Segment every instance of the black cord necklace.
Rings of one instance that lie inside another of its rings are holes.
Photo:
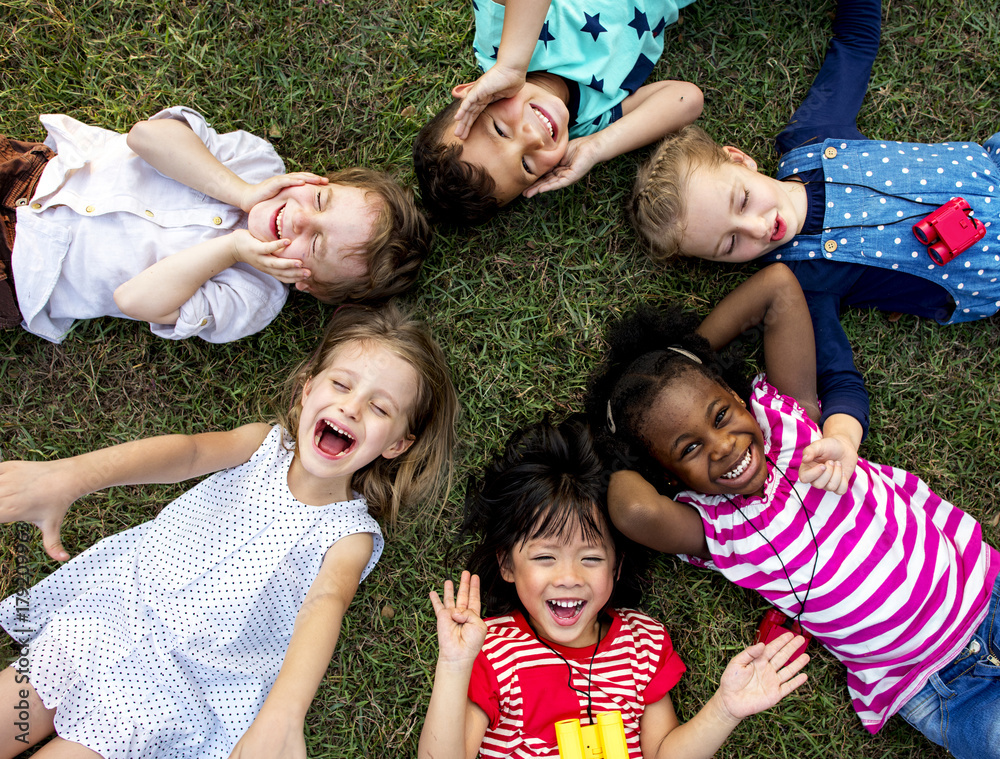
[[[815,548],[814,559],[811,575],[802,600],[797,594],[789,573],[778,551],[770,541],[745,514],[741,508],[733,500],[726,496],[726,500],[738,511],[743,518],[766,543],[774,553],[780,564],[789,584],[791,592],[799,606],[799,612],[793,617],[797,622],[801,622],[801,617],[805,610],[806,605],[816,573],[818,563],[819,551],[818,541],[811,523],[810,516],[802,498],[795,489],[793,484],[784,472],[779,469],[776,464],[765,453],[765,459],[779,474],[788,484],[790,489],[802,506]]]
[[[917,200],[881,190],[875,187],[861,184],[832,181],[824,181],[816,182],[824,187],[832,185],[855,188],[867,189],[882,196],[899,200],[916,205],[933,208],[937,208],[941,205],[921,200]],[[821,231],[827,231],[863,227],[868,225],[861,223],[834,225],[822,225],[822,221],[825,220],[825,211],[821,220]],[[922,212],[896,218],[893,223],[897,223],[925,217],[928,212]],[[805,187],[814,183],[810,180],[780,180],[784,181],[798,181]],[[824,200],[829,195],[824,190]]]
[[[562,660],[566,664],[568,671],[568,675],[567,684],[569,688],[587,699],[587,713],[590,724],[594,724],[594,719],[592,709],[592,692],[591,694],[593,664],[602,638],[601,633],[601,622],[599,617],[597,620],[598,624],[597,639],[589,664],[587,678],[587,688],[586,692],[574,686],[572,681],[573,675],[573,669],[569,662],[566,658],[539,635],[536,633],[538,640],[547,648]]]

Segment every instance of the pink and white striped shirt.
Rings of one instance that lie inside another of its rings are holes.
[[[557,720],[587,718],[587,698],[567,686],[571,671],[573,687],[586,694],[589,680],[593,712],[621,710],[630,759],[642,759],[638,726],[646,705],[660,701],[679,680],[685,669],[662,625],[639,611],[611,609],[612,625],[594,652],[593,646],[580,649],[551,644],[551,648],[540,641],[520,611],[487,620],[488,630],[484,646],[475,662],[469,688],[469,698],[486,712],[490,721],[479,752],[482,757],[516,757],[522,759],[560,756],[553,726]]]
[[[978,521],[932,492],[921,479],[905,471],[860,460],[844,497],[797,482],[803,449],[822,434],[793,399],[779,394],[760,374],[754,383],[750,407],[763,431],[769,473],[762,496],[710,496],[683,490],[675,500],[691,504],[701,514],[712,561],[681,555],[689,563],[718,570],[737,585],[755,590],[787,615],[797,614],[812,579],[805,610],[799,620],[847,667],[849,691],[856,711],[867,729],[873,733],[927,682],[928,677],[955,657],[985,616],[1000,564],[998,552],[983,541]],[[764,534],[781,556],[780,560],[753,527]],[[799,600],[794,597],[782,561]]]

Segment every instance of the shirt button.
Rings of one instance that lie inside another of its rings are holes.
[[[213,223],[216,225],[220,225],[222,222],[222,218],[218,216],[217,216],[213,218]]]
[[[204,326],[208,324],[208,320],[207,318],[203,318],[200,324],[202,325],[200,326]]]
[[[150,218],[152,218],[154,217],[154,213],[150,210],[146,210],[145,213],[146,216]]]
[[[831,146],[824,149],[824,156],[829,159],[835,158],[837,155],[837,149]]]
[[[91,213],[94,212],[95,208],[93,205],[89,205],[85,209],[87,213]]]
[[[824,249],[828,252],[835,252],[838,246],[834,240],[829,240],[824,243]]]
[[[39,210],[41,208],[41,204],[36,202],[31,205],[31,208],[35,210]]]
[[[977,654],[980,650],[980,645],[977,640],[973,639],[969,644],[968,649],[971,654]]]
[[[28,201],[26,198],[21,198],[16,201],[15,206],[20,207],[27,205]]]

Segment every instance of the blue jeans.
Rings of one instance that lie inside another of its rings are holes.
[[[943,746],[959,759],[1000,759],[1000,577],[993,590],[988,614],[965,647],[952,662],[931,676],[927,684],[901,708],[899,715],[933,742]]]

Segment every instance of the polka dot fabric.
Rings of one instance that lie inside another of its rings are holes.
[[[381,555],[384,540],[362,497],[318,508],[301,504],[287,490],[287,471],[293,455],[282,446],[282,430],[276,426],[249,462],[206,479],[164,508],[156,519],[98,542],[30,590],[30,624],[16,618],[13,596],[0,603],[0,622],[20,643],[29,640],[31,681],[47,707],[57,707],[56,730],[60,736],[83,744],[108,759],[131,757],[226,757],[257,714],[281,666],[298,611],[329,547],[343,536],[364,532],[374,534],[374,552],[362,576],[367,576]],[[37,631],[35,636],[12,632],[29,628]]]
[[[822,235],[800,235],[771,254],[770,259],[789,261],[819,258],[864,264],[911,273],[945,287],[957,303],[949,323],[978,320],[1000,311],[1000,132],[981,145],[969,141],[934,144],[832,139],[788,152],[780,161],[778,179],[787,179],[811,169],[821,169],[826,179],[826,204]],[[949,199],[963,196],[986,227],[986,237],[943,267],[935,265],[912,231],[912,225]]]

